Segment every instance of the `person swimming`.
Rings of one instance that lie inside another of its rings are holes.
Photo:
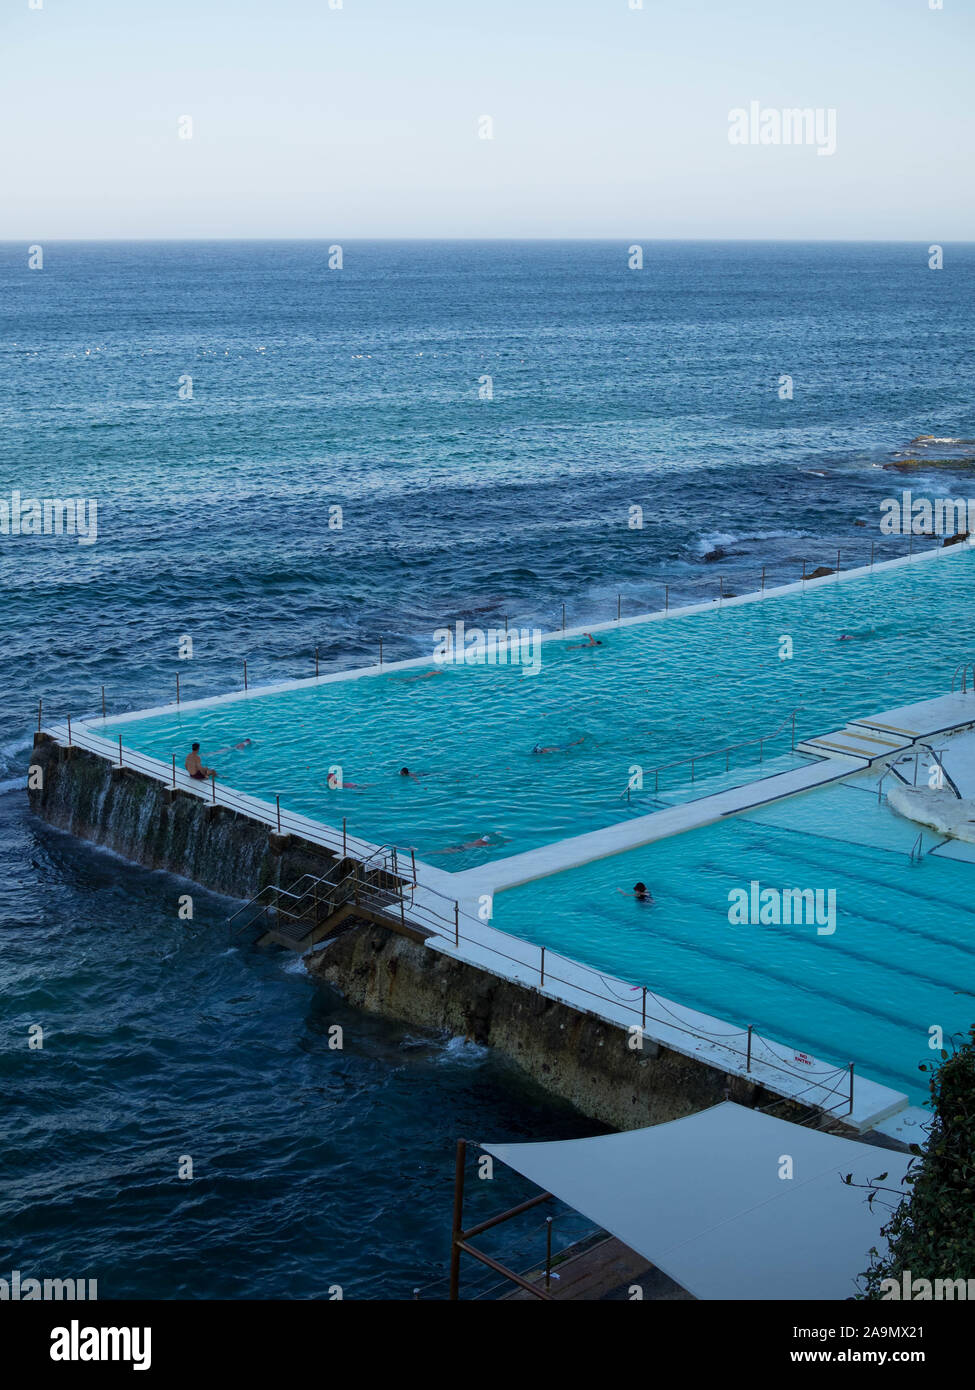
[[[230,748],[224,748],[216,751],[212,756],[221,756],[233,751],[243,750],[251,746],[253,741],[249,737],[237,743]]]
[[[419,782],[422,776],[428,775],[425,773],[418,774],[404,765],[399,771],[399,775],[413,780]]]
[[[601,640],[594,639],[591,633],[587,632],[583,634],[589,639],[586,643],[572,644],[565,649],[567,650],[575,650],[588,648],[602,645]]]
[[[582,743],[585,739],[585,734],[578,739],[565,745],[559,746],[546,746],[536,745],[531,749],[532,754],[545,754],[563,752],[572,747]]]
[[[640,902],[654,903],[653,895],[647,887],[642,881],[638,881],[634,886],[632,892],[628,893],[622,889],[616,889],[620,894],[631,897]]]
[[[428,854],[449,854],[462,852],[471,849],[488,847],[498,842],[497,832],[493,832],[460,845],[448,847],[440,850],[428,851]]]

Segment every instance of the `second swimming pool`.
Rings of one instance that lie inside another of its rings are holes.
[[[909,858],[919,827],[891,813],[869,782],[857,778],[499,893],[495,898],[493,925],[729,1023],[754,1026],[760,1034],[839,1066],[854,1060],[859,1073],[908,1093],[917,1104],[928,1095],[919,1063],[938,1057],[929,1046],[930,1028],[942,1028],[945,1039],[971,1026],[975,996],[975,865],[928,853],[915,863]],[[731,925],[729,893],[754,881],[762,887],[816,889],[835,892],[835,932],[820,935],[815,925]],[[622,895],[641,880],[656,899],[652,905]],[[939,838],[931,831],[923,841],[932,850]]]

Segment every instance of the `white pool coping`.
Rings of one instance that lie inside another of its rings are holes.
[[[661,621],[668,621],[770,599],[867,576],[879,572],[946,558],[975,547],[974,539],[944,548],[938,547],[874,564],[836,572],[818,579],[802,580],[733,597],[665,609],[578,627],[555,630],[538,634],[540,642],[561,641],[595,632],[605,632]],[[339,671],[190,700],[172,701],[162,705],[105,717],[95,716],[78,722],[78,727],[116,725],[171,714],[174,709],[193,710],[254,699],[334,683],[387,675],[397,672],[448,664],[478,666],[460,659],[438,663],[432,654],[420,657]]]

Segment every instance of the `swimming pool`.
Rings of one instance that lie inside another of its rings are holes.
[[[947,1037],[970,1026],[975,992],[975,865],[928,853],[917,863],[909,858],[919,828],[877,801],[876,778],[855,778],[496,894],[493,925],[735,1025],[753,1024],[760,1034],[839,1066],[854,1060],[858,1073],[908,1093],[916,1103],[928,1095],[918,1063],[936,1056],[928,1047],[929,1029],[939,1025]],[[728,894],[754,881],[765,887],[835,891],[835,930],[830,935],[811,925],[731,925]],[[621,895],[641,880],[655,896],[653,906]],[[924,841],[930,850],[939,838],[932,832]]]
[[[975,553],[961,545],[907,566],[891,567],[815,587],[601,631],[599,646],[580,649],[576,638],[546,640],[538,675],[525,675],[518,666],[454,665],[427,677],[418,668],[343,679],[190,707],[175,707],[142,719],[91,721],[92,730],[169,763],[174,753],[180,766],[194,739],[223,782],[334,826],[347,816],[350,831],[378,843],[396,842],[446,870],[464,869],[655,810],[653,775],[627,800],[625,793],[633,766],[645,769],[772,731],[797,707],[797,738],[829,730],[851,717],[949,690],[953,668],[975,647]],[[758,775],[756,753],[735,754],[728,774],[722,758],[698,765],[693,786],[686,768],[663,773],[660,792],[668,801]],[[764,771],[791,764],[789,729],[765,750]],[[342,789],[328,787],[330,768],[341,768]],[[398,775],[403,764],[419,773],[418,781]],[[791,657],[782,659],[783,636],[791,639]],[[536,744],[565,751],[535,753]]]

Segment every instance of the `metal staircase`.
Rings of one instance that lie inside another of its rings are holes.
[[[343,857],[323,876],[303,875],[287,888],[269,884],[229,918],[230,924],[240,920],[236,930],[241,931],[259,924],[265,929],[257,941],[260,946],[275,944],[303,953],[325,938],[364,920],[404,930],[413,935],[428,935],[408,925],[405,916],[405,890],[413,884],[399,873],[395,854],[383,847],[363,862]]]

